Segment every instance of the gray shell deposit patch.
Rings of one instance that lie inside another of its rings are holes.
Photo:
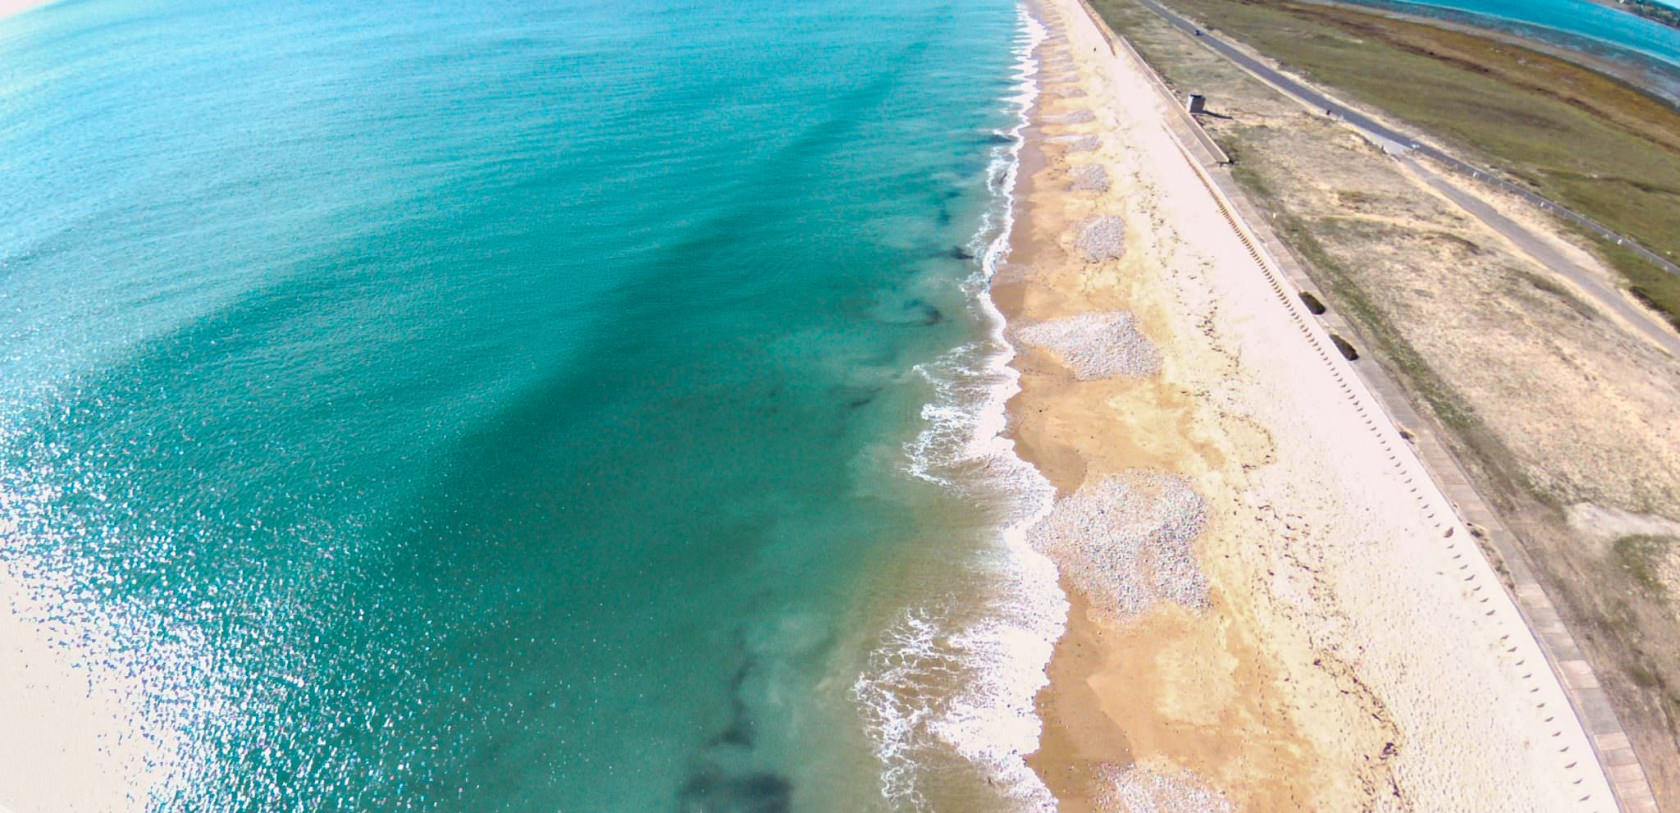
[[[1078,191],[1106,192],[1110,187],[1110,179],[1106,168],[1098,163],[1074,167],[1069,173],[1071,180],[1071,189]]]
[[[1124,223],[1120,217],[1113,215],[1104,215],[1085,221],[1079,228],[1079,234],[1075,241],[1075,247],[1086,262],[1097,262],[1120,258],[1124,253],[1125,248],[1124,231]]]
[[[1095,114],[1086,108],[1064,114],[1042,115],[1042,121],[1057,124],[1073,124],[1089,122],[1095,120]]]
[[[1132,617],[1165,600],[1193,610],[1206,608],[1209,584],[1195,559],[1191,543],[1205,525],[1205,505],[1183,477],[1156,471],[1135,470],[1087,484],[1070,496],[1058,500],[1049,515],[1028,533],[1031,545],[1054,560],[1063,574],[1090,599],[1094,608],[1115,618]]]
[[[1079,134],[1077,135],[1065,135],[1051,137],[1045,140],[1049,143],[1061,146],[1069,152],[1088,152],[1100,149],[1101,143],[1099,136],[1092,134]]]
[[[1116,312],[1083,314],[1021,327],[1014,332],[1022,342],[1049,350],[1057,355],[1080,380],[1094,380],[1125,376],[1146,376],[1160,370],[1161,358],[1159,351],[1137,328],[1131,313]]]

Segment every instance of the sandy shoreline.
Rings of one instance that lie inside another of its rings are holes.
[[[1038,535],[1060,567],[1074,608],[1038,704],[1046,729],[1032,763],[1065,809],[1128,809],[1151,802],[1172,809],[1615,809],[1602,773],[1557,681],[1491,569],[1423,472],[1405,441],[1340,358],[1322,353],[1323,338],[1297,321],[1165,131],[1159,100],[1138,67],[1116,56],[1076,1],[1048,0],[1039,11],[1052,35],[1041,50],[1044,88],[1023,155],[1012,254],[993,281],[993,294],[1017,338],[1022,391],[1010,404],[1011,431],[1020,452],[1054,483],[1065,520]],[[1104,357],[1118,323],[1134,328],[1158,355],[1158,368]],[[1132,484],[1181,481],[1199,498],[1197,506]],[[1124,222],[1122,248],[1092,234],[1107,216]],[[1107,330],[1078,347],[1082,324]],[[1114,562],[1141,564],[1145,577],[1122,574]]]

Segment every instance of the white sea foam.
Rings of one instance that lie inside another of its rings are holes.
[[[1015,353],[1006,336],[1006,324],[989,295],[990,278],[1008,254],[1022,131],[1039,92],[1035,52],[1046,30],[1023,9],[1016,45],[1016,93],[1008,100],[1017,115],[1006,142],[995,151],[988,181],[995,202],[974,239],[980,268],[964,287],[988,329],[987,337],[959,347],[917,370],[931,385],[936,396],[922,409],[926,427],[906,448],[909,474],[1003,510],[996,547],[986,552],[978,574],[985,585],[960,601],[942,600],[906,609],[885,633],[853,688],[882,768],[882,793],[894,809],[926,809],[924,767],[956,757],[985,771],[990,783],[1023,809],[1052,809],[1055,800],[1024,759],[1037,749],[1041,728],[1033,700],[1047,681],[1045,667],[1065,627],[1067,607],[1052,561],[1031,548],[1025,533],[1050,510],[1055,491],[1045,478],[1016,454],[1013,441],[1004,436],[1007,400],[1019,391],[1019,373],[1009,365]]]

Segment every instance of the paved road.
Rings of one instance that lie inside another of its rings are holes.
[[[1548,242],[1505,216],[1490,204],[1440,177],[1408,156],[1397,156],[1399,160],[1410,168],[1435,190],[1500,234],[1511,240],[1518,248],[1543,264],[1566,277],[1576,287],[1670,354],[1680,358],[1680,338],[1644,310],[1634,304],[1610,283],[1572,261]]]
[[[1625,246],[1672,274],[1680,275],[1680,265],[1587,217],[1519,185],[1504,180],[1435,148],[1421,143],[1416,136],[1390,128],[1357,111],[1340,104],[1313,89],[1293,80],[1153,0],[1136,0],[1184,32],[1197,37],[1208,47],[1262,80],[1311,107],[1342,119],[1394,153],[1415,152],[1463,174],[1488,182],[1535,205],[1573,222],[1604,238]]]

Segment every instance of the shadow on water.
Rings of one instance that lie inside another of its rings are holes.
[[[761,767],[762,759],[756,752],[755,724],[745,696],[746,685],[757,665],[757,660],[749,653],[740,635],[736,640],[742,661],[730,683],[731,718],[725,729],[710,741],[698,756],[690,777],[678,793],[677,808],[680,813],[780,813],[791,810],[792,782],[783,774]]]

